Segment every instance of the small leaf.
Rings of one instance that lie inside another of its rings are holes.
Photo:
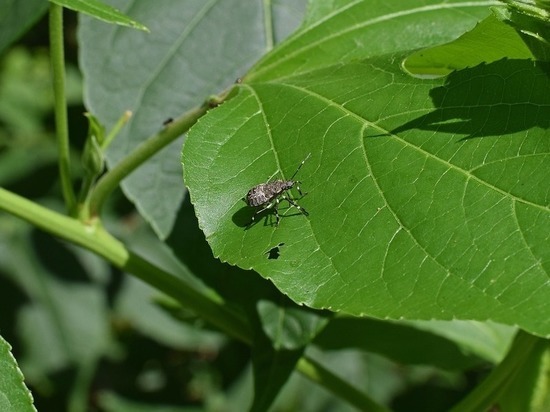
[[[85,143],[85,146],[82,155],[82,164],[85,171],[90,178],[95,179],[103,171],[104,165],[103,151],[102,151],[97,135],[93,134],[89,134]]]
[[[286,349],[287,350],[300,348],[306,346],[328,322],[328,318],[323,318],[319,312],[309,311],[305,308],[295,307],[281,307],[269,301],[263,300],[258,303],[258,313],[261,319],[263,329],[267,336],[271,339],[273,346],[276,350]]]
[[[51,2],[75,11],[81,13],[88,15],[103,21],[133,28],[149,32],[149,29],[145,26],[135,21],[118,10],[97,0],[50,0]]]
[[[30,392],[24,383],[24,379],[15,359],[11,353],[11,346],[0,335],[0,410],[5,411],[16,411],[18,412],[37,411],[33,404],[33,399]]]

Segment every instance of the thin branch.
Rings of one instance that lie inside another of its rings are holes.
[[[268,52],[272,50],[274,45],[273,18],[272,13],[272,0],[264,0],[263,3],[264,27],[265,41],[266,51]]]
[[[107,198],[118,186],[122,180],[160,150],[166,146],[188,130],[200,117],[206,113],[208,106],[203,105],[187,112],[177,119],[169,124],[158,133],[145,141],[141,144],[114,167],[102,176],[97,183],[90,198],[90,216],[98,216],[102,206]]]
[[[56,133],[59,155],[59,169],[61,186],[63,195],[68,212],[72,214],[75,212],[76,200],[71,178],[69,148],[69,138],[67,116],[67,108],[65,92],[65,66],[63,36],[63,7],[50,2],[49,19],[49,28],[52,72]]]
[[[168,273],[129,251],[121,242],[105,231],[101,225],[85,225],[81,222],[48,209],[0,187],[0,210],[4,210],[60,238],[85,248],[97,254],[122,270],[131,273],[179,302],[182,306],[195,312],[204,319],[229,335],[247,343],[251,342],[251,333],[244,318],[228,308],[226,304],[221,297],[208,296],[196,290],[175,275]]]

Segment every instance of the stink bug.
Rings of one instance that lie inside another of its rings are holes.
[[[292,176],[289,180],[284,180],[280,179],[265,183],[258,184],[249,191],[244,199],[248,206],[260,208],[253,215],[251,224],[255,220],[256,216],[266,210],[273,208],[276,218],[276,226],[279,226],[280,217],[278,211],[279,204],[281,200],[287,200],[291,206],[296,208],[307,217],[309,214],[306,210],[296,203],[295,199],[293,199],[289,190],[295,186],[301,197],[305,196],[298,185],[302,182],[293,179],[310,156],[311,152],[300,164]]]

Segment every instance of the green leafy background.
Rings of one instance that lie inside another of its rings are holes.
[[[229,102],[210,112],[191,133],[184,155],[186,176],[201,223],[217,256],[246,269],[253,267],[297,301],[387,318],[496,319],[547,335],[545,292],[548,258],[548,184],[548,172],[546,66],[515,59],[530,58],[515,31],[484,19],[494,2],[312,1],[302,29],[246,70],[298,25],[304,10],[300,1],[115,1],[109,2],[152,30],[150,34],[82,18],[78,35],[88,108],[110,127],[127,108],[135,115],[108,155],[111,166],[159,128],[167,117],[175,116],[243,78]],[[406,392],[444,387],[464,390],[461,372],[503,360],[515,328],[490,322],[458,321],[394,321],[350,317],[298,307],[259,274],[213,260],[181,181],[180,140],[162,152],[124,183],[125,191],[167,244],[159,242],[133,213],[113,221],[110,201],[101,216],[111,232],[136,252],[205,293],[221,294],[229,307],[248,319],[254,334],[252,367],[246,368],[251,352],[226,336],[204,330],[202,322],[133,277],[123,276],[94,255],[57,241],[7,214],[0,215],[0,288],[6,308],[1,326],[41,407],[46,398],[56,398],[56,411],[70,404],[88,405],[88,391],[104,410],[170,408],[151,404],[151,375],[166,379],[161,400],[179,404],[188,393],[198,394],[203,403],[240,411],[248,402],[263,411],[276,395],[275,409],[349,411],[340,399],[294,372],[299,354],[320,363],[387,406]],[[0,116],[7,126],[0,130],[0,140],[14,145],[1,153],[0,182],[3,187],[60,211],[55,144],[41,122],[51,117],[48,64],[43,55],[14,49],[3,62]],[[246,231],[252,212],[241,199],[249,188],[274,176],[289,176],[311,151],[299,177],[307,194],[299,202],[311,212],[309,218],[285,208],[279,229],[268,214]],[[149,369],[151,364],[180,359],[200,358],[191,365],[193,380]],[[8,43],[37,17],[28,7],[1,0],[26,18],[10,20]],[[0,359],[13,370],[14,391],[33,407],[6,344]],[[401,64],[420,75],[469,68],[441,80],[416,80],[399,69]],[[69,69],[69,100],[79,102],[80,79]],[[85,134],[86,125],[71,125],[72,144]],[[512,36],[493,54],[491,41],[502,35]],[[542,366],[542,352],[525,363],[527,370]],[[234,376],[222,380],[209,367],[214,364]],[[474,31],[484,28],[489,42],[480,46]],[[522,374],[521,385],[531,389],[536,386]],[[152,351],[151,341],[169,348]],[[129,395],[127,385],[134,387],[140,395]],[[471,36],[452,41],[472,28]],[[80,106],[70,118],[82,118]],[[111,200],[121,207],[118,193]],[[515,52],[501,47],[513,44]]]
[[[30,0],[25,2],[11,1],[0,3],[1,8],[0,19],[0,51],[5,51],[3,50],[26,31],[47,9],[48,3],[42,0]],[[15,20],[18,24],[12,24]]]
[[[306,25],[250,71],[232,99],[200,120],[190,133],[183,152],[184,174],[201,226],[216,256],[229,263],[258,271],[298,303],[355,314],[389,318],[496,320],[547,336],[550,331],[547,308],[550,301],[548,288],[550,215],[548,182],[550,144],[545,133],[549,123],[548,66],[525,60],[501,60],[456,72],[445,79],[419,80],[404,73],[399,66],[412,49],[447,41],[488,13],[488,3],[452,2],[440,5],[417,1],[376,4],[357,1],[340,3],[342,8],[327,15],[314,6]],[[308,218],[289,208],[277,229],[269,215],[247,229],[253,212],[241,201],[248,189],[273,177],[288,178],[310,151],[312,155],[298,176],[307,195],[299,203],[311,213]],[[280,258],[268,259],[270,248],[280,245]]]

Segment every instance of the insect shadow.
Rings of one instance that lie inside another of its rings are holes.
[[[248,206],[244,206],[233,214],[232,220],[238,227],[242,227],[246,230],[259,223],[263,222],[263,226],[274,226],[277,224],[273,209],[267,209],[263,210],[259,214],[256,208]],[[300,212],[287,214],[285,213],[283,217],[288,217],[300,215]],[[291,207],[279,207],[280,212],[284,212]]]
[[[244,206],[241,208],[233,214],[232,219],[235,224],[240,227],[244,227],[247,228],[251,222],[252,218],[255,213],[255,209],[252,208],[248,206]]]

